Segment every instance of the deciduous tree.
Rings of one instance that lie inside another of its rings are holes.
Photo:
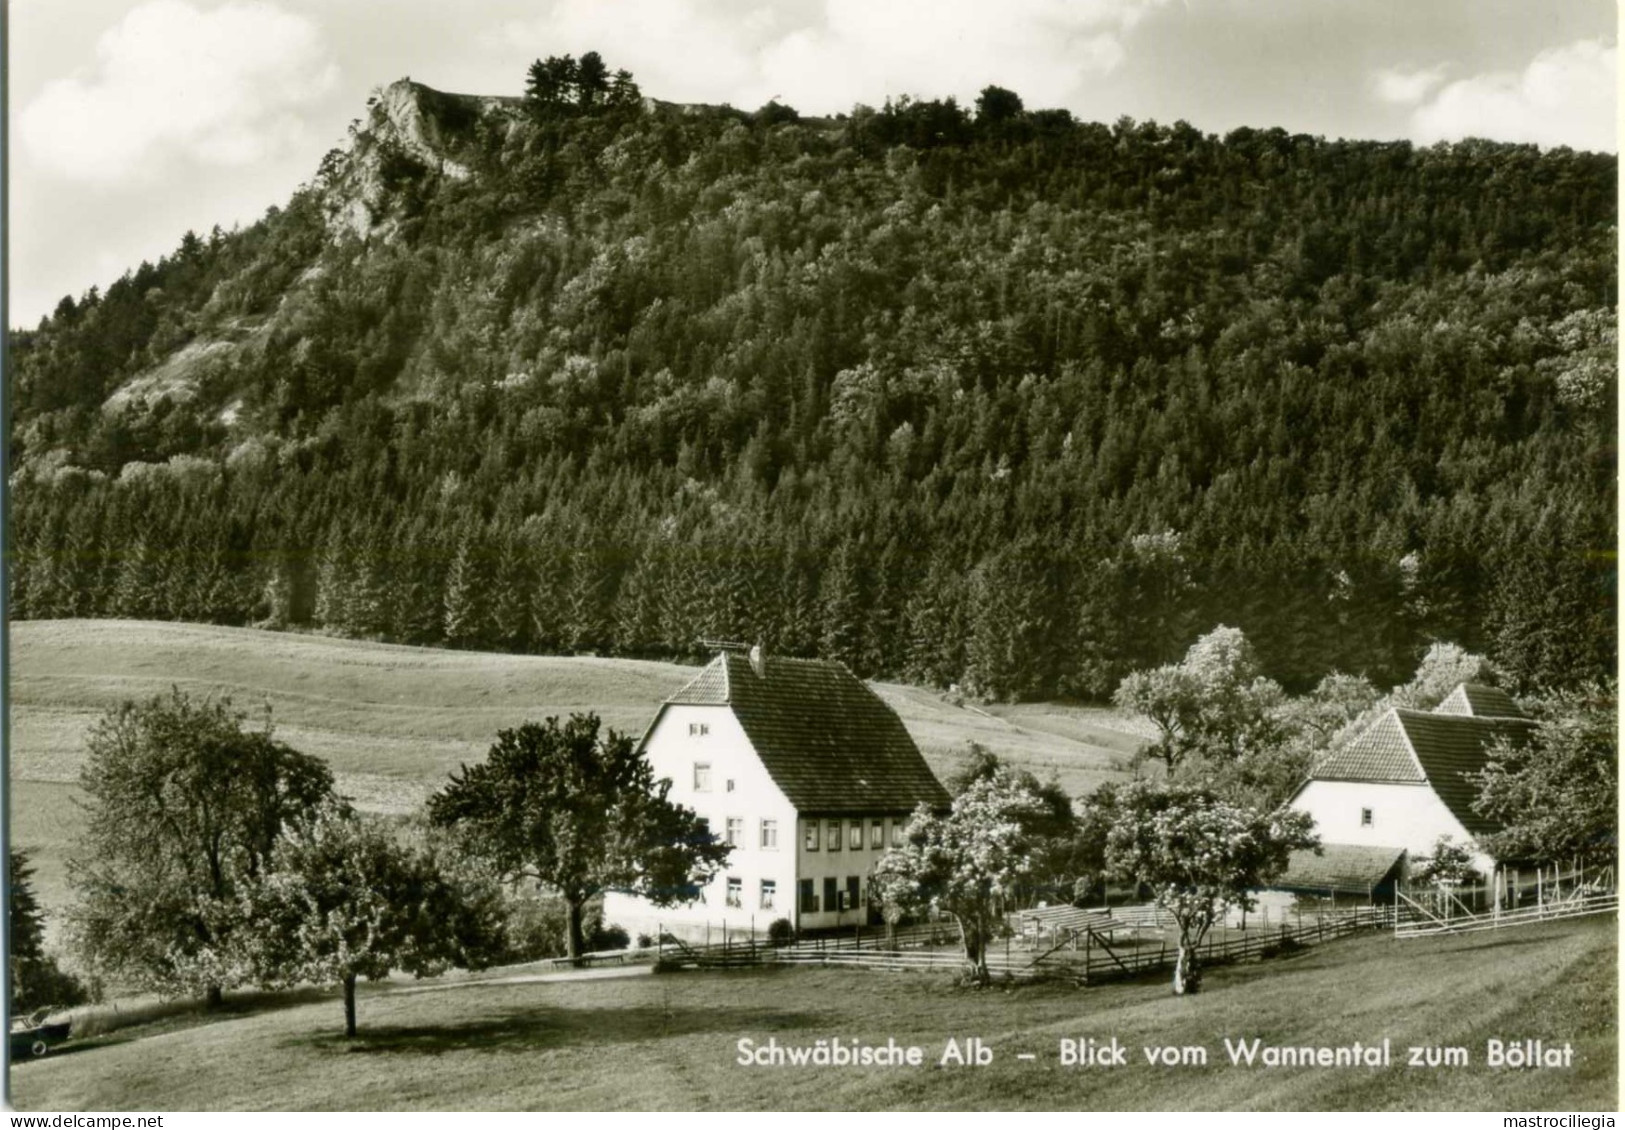
[[[478,969],[501,953],[503,917],[501,890],[494,878],[423,842],[403,842],[381,819],[362,817],[342,805],[328,805],[316,816],[284,831],[272,870],[246,892],[247,917],[254,927],[243,936],[249,964],[265,986],[307,982],[342,987],[346,1037],[356,1036],[356,986],[359,978],[380,979],[396,968],[419,976],[434,975],[451,966]]]
[[[1048,816],[1043,800],[1009,770],[1001,767],[990,775],[972,781],[954,800],[948,813],[940,816],[921,806],[906,828],[904,845],[890,850],[877,862],[873,880],[884,902],[917,912],[934,908],[955,918],[972,978],[980,984],[988,980],[987,951],[1005,912],[1016,904],[1032,884],[1037,865],[1030,827]]]
[[[1285,809],[1266,814],[1226,802],[1209,791],[1174,785],[1162,788],[1138,782],[1117,796],[1118,814],[1106,841],[1109,867],[1119,877],[1148,885],[1154,890],[1157,904],[1172,913],[1179,930],[1179,949],[1173,976],[1175,994],[1198,992],[1201,982],[1198,948],[1212,926],[1233,906],[1252,909],[1253,891],[1266,886],[1286,868],[1290,851],[1318,846],[1309,814]]]
[[[631,739],[612,730],[601,738],[598,717],[578,714],[562,725],[557,718],[500,732],[484,763],[461,767],[446,786],[428,800],[432,823],[457,829],[467,850],[489,860],[506,880],[531,879],[556,891],[568,907],[568,956],[576,959],[584,949],[582,922],[587,900],[612,889],[632,893],[663,906],[692,899],[727,858],[730,848],[720,843],[693,811],[669,800],[670,780],[656,780],[651,767]]]
[[[203,992],[216,1004],[224,988],[247,977],[230,942],[243,921],[238,896],[267,871],[280,834],[288,823],[308,815],[332,795],[332,776],[325,763],[274,740],[268,716],[262,729],[245,729],[246,716],[224,699],[196,701],[177,689],[140,704],[128,701],[110,711],[90,730],[81,778],[88,818],[80,856],[68,865],[79,900],[71,915],[74,937],[90,968],[165,994]]]
[[[1196,641],[1180,663],[1131,674],[1119,686],[1113,700],[1121,708],[1145,716],[1157,726],[1161,736],[1148,752],[1164,761],[1171,773],[1190,755],[1199,755],[1210,761],[1230,762],[1278,744],[1284,735],[1277,713],[1285,698],[1279,685],[1261,674],[1253,649],[1239,629],[1221,626]]]
[[[1420,710],[1432,710],[1461,683],[1470,682],[1493,684],[1497,681],[1494,668],[1484,656],[1472,653],[1452,643],[1441,642],[1431,645],[1410,681],[1394,690],[1392,697],[1395,705]]]
[[[1596,863],[1617,860],[1618,812],[1618,737],[1617,684],[1612,682],[1533,703],[1540,719],[1532,737],[1520,746],[1501,739],[1485,769],[1475,777],[1480,791],[1473,809],[1505,825],[1500,831],[1481,836],[1481,844],[1496,858],[1538,861],[1566,861],[1579,856]]]

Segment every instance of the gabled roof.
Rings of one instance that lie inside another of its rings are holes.
[[[768,656],[760,676],[745,655],[725,651],[671,698],[666,705],[725,705],[731,708],[776,785],[802,814],[909,812],[920,803],[945,807],[950,800],[895,712],[841,663]]]
[[[1287,870],[1272,886],[1280,889],[1305,892],[1368,895],[1394,872],[1405,852],[1405,848],[1331,843],[1323,845],[1318,855],[1312,850],[1298,850],[1291,853]]]
[[[1495,831],[1500,825],[1477,814],[1471,807],[1479,789],[1469,776],[1483,770],[1498,738],[1520,746],[1534,729],[1534,722],[1522,717],[1480,717],[1454,712],[1427,712],[1393,707],[1346,745],[1329,753],[1311,772],[1311,780],[1364,781],[1428,785],[1469,833]]]
[[[1478,683],[1461,683],[1435,709],[1435,713],[1441,714],[1496,718],[1526,719],[1528,717],[1505,692],[1497,688]]]
[[[1497,830],[1501,825],[1474,812],[1471,805],[1480,791],[1469,775],[1483,771],[1498,738],[1504,738],[1515,745],[1521,745],[1533,731],[1534,723],[1526,719],[1485,718],[1403,711],[1404,726],[1414,751],[1430,785],[1467,831],[1474,834]]]

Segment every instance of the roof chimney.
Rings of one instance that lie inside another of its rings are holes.
[[[755,675],[762,680],[766,678],[767,656],[764,646],[759,642],[750,648],[748,655],[750,664]]]

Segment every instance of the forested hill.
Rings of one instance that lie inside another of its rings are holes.
[[[196,238],[11,338],[13,616],[111,616],[313,626],[353,636],[468,647],[680,657],[721,636],[842,659],[860,673],[964,686],[989,696],[1107,695],[1126,670],[1172,659],[1216,623],[1243,627],[1270,673],[1299,689],[1333,668],[1398,683],[1432,639],[1490,653],[1515,687],[1574,683],[1614,667],[1616,166],[1611,156],[1477,142],[1422,148],[1243,129],[1218,139],[1182,124],[1085,123],[990,87],[974,108],[917,100],[806,122],[777,103],[753,113],[644,100],[631,81],[549,85],[539,63],[527,99],[474,99],[400,82],[382,91],[305,189],[249,229]]]

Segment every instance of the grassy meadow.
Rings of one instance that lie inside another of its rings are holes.
[[[343,1041],[336,996],[175,1018],[93,1039],[12,1069],[12,1101],[21,1110],[255,1109],[1139,1109],[1614,1110],[1617,1104],[1616,919],[1606,916],[1470,936],[1399,941],[1386,934],[1361,935],[1265,963],[1212,970],[1202,995],[1175,999],[1163,980],[1080,989],[1040,985],[980,991],[956,988],[942,975],[788,968],[522,983],[435,983],[368,986],[359,999],[359,1038]],[[804,1046],[822,1038],[921,1045],[925,1067],[741,1067],[734,1058],[741,1037]],[[1332,1046],[1392,1040],[1392,1067],[1232,1067],[1224,1038],[1279,1044]],[[1483,1052],[1490,1038],[1574,1044],[1573,1067],[1532,1070],[1489,1068]],[[1059,1040],[1115,1037],[1130,1049],[1126,1067],[1062,1066]],[[996,1052],[985,1067],[939,1066],[945,1042],[975,1036]],[[1413,1069],[1405,1063],[1409,1045],[1466,1047],[1467,1066]],[[1142,1046],[1203,1046],[1206,1066],[1147,1067]]]
[[[65,860],[84,821],[74,802],[85,734],[103,712],[124,700],[149,698],[175,685],[192,694],[226,695],[251,714],[269,706],[280,739],[330,762],[342,791],[370,810],[399,812],[415,807],[461,763],[482,760],[497,730],[553,715],[595,710],[612,729],[640,734],[661,702],[694,675],[695,668],[669,663],[587,657],[539,657],[405,647],[309,635],[161,622],[76,620],[16,622],[10,626],[9,798],[13,844],[34,850],[37,889],[48,909],[67,902]],[[874,689],[897,710],[939,776],[954,771],[972,740],[1045,778],[1053,774],[1075,795],[1115,774],[1143,740],[1131,722],[1108,710],[1044,704],[982,709],[955,705],[932,690],[878,683]]]

